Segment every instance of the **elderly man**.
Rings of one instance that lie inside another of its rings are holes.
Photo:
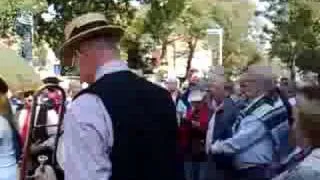
[[[123,30],[119,27],[109,25],[104,15],[97,13],[90,13],[76,18],[65,27],[66,41],[61,49],[65,64],[72,64],[72,59],[79,60],[81,81],[90,84],[88,88],[81,91],[74,99],[65,117],[65,125],[64,143],[69,146],[65,150],[65,176],[67,180],[123,180],[127,179],[136,180],[146,180],[183,179],[183,168],[177,159],[177,122],[174,104],[171,99],[170,94],[165,90],[132,73],[124,62],[119,60],[120,54],[118,46]]]
[[[180,99],[181,93],[180,95],[179,88],[179,82],[178,78],[174,77],[168,77],[166,80],[165,84],[167,89],[170,93],[173,101],[176,105]]]
[[[209,151],[213,154],[226,154],[233,155],[235,159],[234,165],[237,170],[237,174],[236,175],[238,179],[255,180],[260,179],[258,180],[270,179],[272,175],[269,171],[269,168],[273,162],[276,155],[276,145],[272,133],[274,128],[283,122],[286,122],[287,118],[287,114],[286,109],[279,97],[271,97],[269,93],[275,86],[273,78],[270,74],[272,73],[270,68],[256,66],[249,69],[247,73],[241,77],[242,79],[242,87],[246,97],[248,98],[250,103],[242,112],[238,117],[233,127],[233,133],[232,137],[221,141],[217,141],[211,146]]]
[[[213,75],[210,79],[210,93],[212,97],[213,110],[213,114],[210,119],[207,133],[206,142],[206,147],[208,155],[208,180],[219,179],[225,179],[223,180],[233,179],[232,162],[232,157],[222,154],[213,154],[209,152],[210,146],[218,140],[224,140],[232,136],[232,127],[239,113],[239,111],[236,105],[230,97],[226,95],[225,89],[226,81],[223,74],[221,75]]]

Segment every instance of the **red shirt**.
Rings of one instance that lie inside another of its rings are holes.
[[[21,142],[23,146],[27,138],[28,134],[29,127],[31,116],[31,108],[28,108],[26,109],[27,113],[24,120],[21,132]]]
[[[209,113],[209,109],[207,103],[202,103],[199,108],[198,114],[198,118],[197,119],[193,119],[193,121],[198,122],[199,122],[199,126],[198,127],[190,125],[192,124],[192,116],[194,115],[195,111],[191,109],[188,110],[187,115],[185,122],[180,126],[178,131],[179,135],[179,142],[180,146],[184,151],[187,148],[192,138],[197,138],[205,140],[207,127],[208,127]]]

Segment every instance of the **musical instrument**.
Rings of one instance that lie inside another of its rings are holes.
[[[29,179],[38,180],[63,180],[63,170],[61,166],[57,161],[57,156],[56,158],[59,142],[59,138],[62,132],[62,127],[65,110],[66,94],[63,88],[58,85],[54,84],[47,84],[35,92],[33,96],[31,115],[26,140],[24,144],[22,156],[20,164],[20,180],[25,180]],[[60,97],[58,101],[53,103],[59,107],[54,109],[58,111],[58,119],[56,124],[48,124],[48,116],[42,117],[43,118],[47,118],[44,124],[39,123],[40,112],[42,107],[46,110],[50,103],[48,103],[48,96],[49,92],[56,92]],[[45,140],[37,135],[37,132],[48,132],[56,132]],[[35,155],[38,158],[34,158]],[[60,144],[64,142],[61,141]]]
[[[59,137],[58,142],[58,143],[56,155],[57,162],[59,167],[64,171],[64,147],[63,134]]]

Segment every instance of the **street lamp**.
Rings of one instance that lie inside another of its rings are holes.
[[[218,65],[221,65],[222,67],[223,63],[223,30],[222,28],[218,28],[216,29],[207,29],[207,33],[209,36],[212,35],[219,35],[219,58]]]

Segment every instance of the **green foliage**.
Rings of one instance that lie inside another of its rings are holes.
[[[212,12],[214,20],[218,25],[224,29],[223,50],[224,67],[229,69],[230,74],[236,73],[237,75],[240,71],[238,70],[245,69],[248,65],[261,61],[262,57],[256,46],[256,42],[248,40],[249,30],[249,21],[254,17],[254,13],[255,7],[253,4],[241,2],[222,2],[217,3]]]
[[[271,36],[271,46],[270,53],[271,57],[278,57],[291,68],[292,74],[292,79],[295,76],[294,65],[297,65],[301,70],[309,71],[320,72],[319,53],[319,49],[320,41],[319,37],[320,29],[320,22],[319,24],[320,15],[318,11],[319,4],[311,1],[302,0],[298,1],[290,0],[286,1],[264,0],[269,2],[272,5],[263,13],[258,13],[268,18],[275,26],[273,29],[265,28],[265,32]]]
[[[111,24],[120,25],[126,29],[125,37],[122,43],[123,50],[140,53],[140,51],[144,52],[148,49],[154,47],[155,42],[160,42],[167,37],[168,37],[172,30],[169,27],[178,15],[182,8],[183,0],[170,0],[140,1],[142,5],[140,10],[130,5],[130,0],[107,1],[103,0],[47,0],[49,5],[54,5],[57,15],[52,21],[46,22],[41,18],[40,13],[36,18],[37,26],[36,33],[36,39],[39,43],[43,39],[48,42],[53,49],[57,50],[61,45],[64,40],[64,28],[65,24],[77,16],[89,12],[103,12]]]
[[[182,34],[188,39],[192,38],[196,38],[200,39],[205,37],[207,33],[206,32],[210,25],[213,21],[213,17],[210,14],[211,10],[212,12],[213,4],[209,2],[211,1],[205,0],[188,0],[185,8],[182,15],[181,16],[178,20],[177,32],[178,34]]]
[[[152,50],[158,45],[162,45],[166,49],[168,38],[174,31],[176,22],[184,8],[184,0],[155,0],[153,1],[144,1],[145,4],[140,7],[139,11],[136,12],[136,15],[132,22],[127,28],[125,36],[122,43],[123,47],[127,49],[128,53],[128,62],[130,67],[135,68],[144,68],[150,69],[150,63],[144,59],[143,60],[143,55],[146,54]]]
[[[36,14],[46,8],[46,4],[45,0],[1,0],[0,3],[0,37],[6,36],[10,36],[14,34],[15,20],[20,9],[21,10],[27,10],[31,11]]]
[[[210,13],[213,7],[212,1],[204,0],[187,0],[185,4],[185,8],[182,12],[181,17],[177,19],[176,28],[176,32],[179,36],[183,36],[184,41],[188,44],[188,56],[186,70],[187,73],[191,67],[191,62],[193,58],[194,53],[198,43],[198,40],[205,38],[210,24],[214,21]]]
[[[51,48],[58,50],[64,40],[64,26],[74,18],[80,15],[90,12],[100,12],[104,13],[111,24],[115,25],[119,25],[125,28],[130,25],[135,13],[138,10],[130,5],[129,0],[119,0],[116,2],[113,1],[97,0],[48,0],[48,5],[53,5],[56,12],[55,17],[51,21],[47,22],[41,17],[41,13],[47,13],[47,11],[43,11],[36,16],[35,20],[37,24],[36,28],[35,41],[39,44],[43,40],[49,43]],[[77,67],[64,67],[63,73],[70,74],[77,72],[78,73]]]
[[[153,0],[150,5],[150,9],[146,15],[145,22],[144,21],[145,27],[145,33],[148,33],[152,35],[154,40],[158,42],[164,42],[172,33],[175,29],[176,22],[184,9],[185,3],[186,0]]]
[[[43,18],[41,18],[41,13],[36,17],[37,27],[36,31],[38,32],[37,40],[46,40],[50,44],[53,49],[57,50],[61,43],[64,39],[64,28],[66,23],[70,22],[73,18],[85,13],[92,12],[103,12],[106,16],[110,23],[118,25],[125,27],[129,25],[134,16],[135,8],[131,7],[128,0],[120,0],[116,2],[112,1],[98,0],[89,0],[85,1],[81,0],[47,0],[49,5],[53,5],[57,13],[56,17],[50,22],[45,22]]]

